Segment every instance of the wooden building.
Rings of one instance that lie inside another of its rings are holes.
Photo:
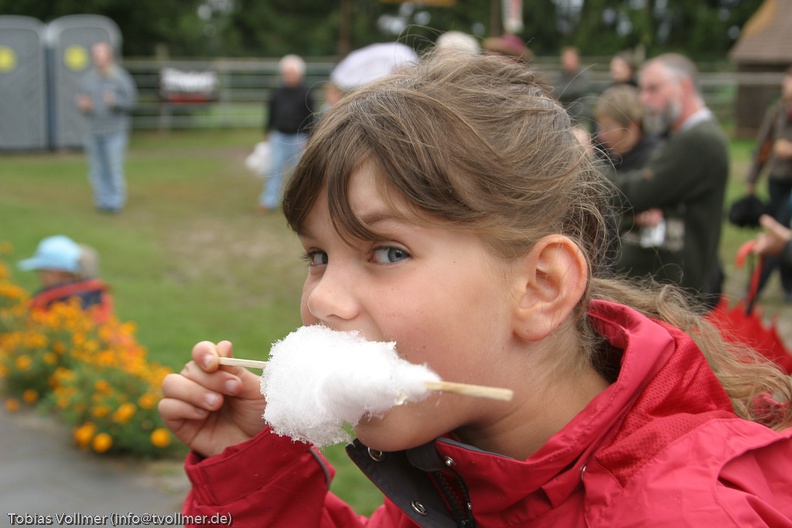
[[[738,85],[735,103],[735,131],[738,136],[748,137],[755,135],[766,110],[780,95],[783,73],[792,63],[792,0],[765,0],[744,26],[738,40],[729,52],[730,59],[736,63]]]

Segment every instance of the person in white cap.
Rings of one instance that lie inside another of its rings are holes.
[[[54,304],[75,298],[79,299],[82,308],[90,311],[98,322],[106,321],[112,314],[113,308],[112,298],[104,281],[94,276],[98,268],[98,259],[93,249],[78,244],[65,235],[56,235],[41,239],[33,256],[18,263],[18,269],[25,271],[37,270],[41,287],[30,300],[29,308],[33,311],[48,311]]]

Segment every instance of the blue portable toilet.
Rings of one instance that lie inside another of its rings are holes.
[[[37,150],[46,149],[48,144],[46,61],[44,43],[45,24],[35,18],[23,16],[3,15],[0,19],[0,150]]]
[[[86,122],[76,105],[76,96],[80,79],[91,68],[91,46],[98,42],[108,42],[114,48],[116,57],[120,57],[121,33],[115,22],[109,18],[99,15],[68,15],[51,21],[46,27],[45,38],[48,56],[49,70],[50,119],[49,128],[51,147],[55,149],[81,148],[83,144],[83,135],[86,128]]]

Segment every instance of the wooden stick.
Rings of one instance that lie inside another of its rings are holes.
[[[442,381],[425,381],[424,384],[428,391],[446,392],[475,397],[487,398],[504,401],[510,401],[513,396],[513,391],[508,389]],[[265,361],[225,357],[220,357],[218,362],[222,365],[238,366],[263,370],[267,366]]]
[[[229,357],[224,357],[220,356],[219,359],[219,365],[238,366],[258,369],[262,370],[265,369],[267,362],[259,360],[244,359]]]
[[[445,392],[476,397],[486,398],[505,401],[510,401],[513,396],[513,391],[509,389],[477,385],[459,383],[444,381],[425,381],[424,384],[427,390]]]

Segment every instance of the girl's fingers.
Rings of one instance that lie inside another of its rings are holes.
[[[186,420],[202,420],[208,416],[208,411],[202,408],[196,407],[184,401],[172,398],[163,398],[158,404],[158,410],[166,425],[169,425]]]
[[[239,380],[230,374],[222,373],[215,375],[209,375],[194,366],[189,368],[189,364],[181,374],[170,374],[165,377],[162,384],[163,397],[179,400],[196,407],[210,411],[218,410],[222,405],[224,395],[232,395],[238,390]],[[185,371],[192,371],[186,375]]]
[[[233,348],[231,342],[227,341],[221,341],[217,344],[207,341],[202,341],[195,345],[192,351],[192,358],[194,363],[201,367],[201,369],[209,373],[217,371],[220,367],[219,360],[219,356],[230,357],[233,355]],[[245,369],[238,367],[223,366],[222,370],[241,377]]]

